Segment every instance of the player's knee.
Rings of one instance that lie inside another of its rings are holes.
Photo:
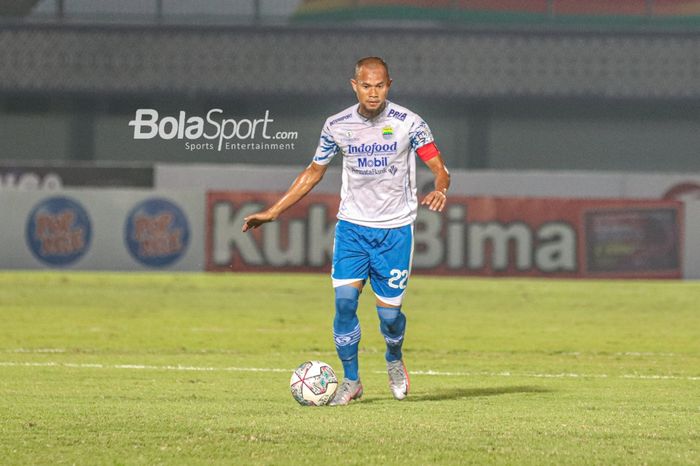
[[[405,321],[405,316],[401,313],[401,309],[399,308],[377,307],[378,316],[382,325],[388,329],[391,329],[401,324],[402,321]]]
[[[358,301],[360,293],[358,289],[351,286],[341,286],[335,288],[336,321],[349,322],[355,319],[358,305]]]

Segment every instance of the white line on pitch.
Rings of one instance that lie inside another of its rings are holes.
[[[174,365],[153,365],[125,364],[109,365],[97,363],[67,363],[45,362],[0,362],[0,366],[11,367],[57,367],[80,368],[117,369],[148,370],[183,371],[189,371],[212,372],[220,371],[239,372],[292,372],[294,369],[242,367],[210,367]]]
[[[614,376],[610,376],[606,374],[592,374],[560,373],[553,374],[543,373],[513,373],[505,371],[503,372],[445,372],[428,370],[430,371],[411,371],[409,375],[424,375],[447,376],[479,376],[502,377],[521,377],[544,378],[597,378],[601,379],[612,378],[618,378],[644,380],[686,380],[695,381],[700,380],[700,376],[679,376],[628,374]],[[374,371],[377,373],[383,373],[383,371]]]
[[[125,364],[111,365],[96,363],[68,363],[46,362],[0,362],[0,367],[56,367],[104,369],[183,371],[214,372],[240,372],[289,373],[294,369],[246,367],[210,367],[175,365],[155,365]],[[645,375],[641,374],[627,374],[612,376],[605,374],[550,373],[514,373],[506,371],[500,372],[462,372],[423,370],[410,371],[410,375],[474,377],[522,377],[563,379],[568,378],[596,378],[600,379],[613,378],[618,378],[642,380],[681,380],[696,381],[700,380],[700,376]],[[384,371],[372,371],[378,374],[384,374]]]

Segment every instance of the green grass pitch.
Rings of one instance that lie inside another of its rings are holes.
[[[322,359],[342,373],[332,342],[333,297],[329,277],[317,275],[30,272],[0,272],[0,464],[145,464],[441,464],[700,464],[700,283],[669,281],[586,281],[412,277],[404,308],[409,320],[404,353],[412,384],[408,400],[397,402],[390,396],[371,289],[362,294],[359,312],[363,330],[360,358],[365,397],[346,407],[300,407],[291,397],[288,386],[292,369],[306,359]]]

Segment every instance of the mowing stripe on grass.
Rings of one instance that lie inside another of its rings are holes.
[[[292,372],[294,369],[274,368],[242,367],[209,367],[178,365],[162,365],[120,364],[114,365],[95,363],[69,363],[47,362],[14,362],[10,361],[4,362],[0,361],[0,367],[59,367],[89,369],[117,369],[174,371],[227,372]],[[641,374],[627,374],[612,376],[605,374],[550,373],[536,373],[488,372],[463,372],[420,370],[410,371],[410,375],[441,376],[450,377],[454,376],[463,377],[512,377],[553,378],[557,379],[568,378],[576,379],[595,378],[603,379],[608,378],[619,378],[641,380],[677,380],[700,381],[700,376],[647,375]],[[385,371],[374,371],[374,373],[381,374]]]
[[[618,357],[622,356],[631,357],[675,357],[679,354],[670,352],[637,352],[633,351],[604,353],[606,352],[582,352],[578,351],[572,352],[540,352],[534,351],[529,353],[566,356],[614,356]],[[10,348],[8,349],[0,349],[0,353],[39,353],[69,353],[69,350],[62,348]],[[232,354],[236,351],[228,350],[209,350],[204,349],[193,352],[197,354]],[[314,351],[313,354],[320,355],[336,355],[335,349],[332,351]],[[479,354],[502,354],[511,352],[491,351],[493,352],[478,351]],[[368,352],[365,348],[359,352]]]
[[[66,351],[65,349],[55,348],[37,348],[33,349],[19,348],[14,349],[9,349],[0,351],[4,353],[65,353]]]

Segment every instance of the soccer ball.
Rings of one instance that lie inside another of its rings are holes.
[[[332,398],[338,386],[338,380],[336,375],[330,365],[320,361],[306,361],[299,366],[293,373],[290,382],[290,387],[292,395],[296,401],[302,405],[317,406],[321,406],[327,404]]]

